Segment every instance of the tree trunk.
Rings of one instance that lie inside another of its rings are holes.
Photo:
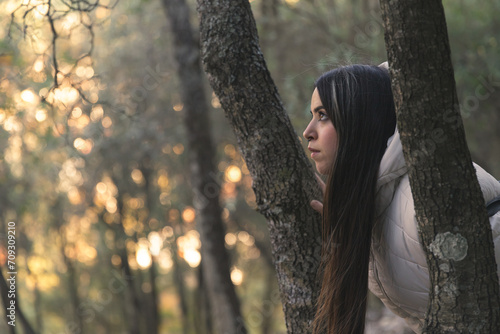
[[[267,218],[277,274],[289,333],[310,333],[315,311],[314,305],[319,291],[319,281],[316,276],[320,260],[321,239],[319,214],[315,213],[309,205],[310,200],[322,198],[310,163],[307,159],[283,106],[275,86],[268,71],[260,49],[254,18],[248,0],[198,0],[203,60],[211,84],[238,139],[239,146],[253,179],[253,186],[259,211]]]
[[[20,324],[23,329],[25,334],[35,334],[35,332],[29,323],[27,319],[22,311],[20,307],[18,295],[19,291],[17,289],[13,299],[15,302],[15,311],[17,323],[18,326]],[[5,309],[6,309],[10,306],[10,300],[13,300],[8,296],[9,292],[9,287],[7,283],[7,279],[3,275],[1,268],[0,270],[0,292]],[[8,325],[10,328],[11,333],[15,334],[16,333],[15,329],[16,327]],[[10,319],[6,317],[6,322],[10,321]],[[6,315],[10,311],[6,310]],[[18,289],[17,283],[15,288]]]
[[[157,334],[160,327],[160,317],[158,307],[158,293],[156,285],[156,279],[158,276],[156,272],[156,260],[157,262],[156,256],[152,255],[152,262],[149,268],[149,279],[151,287],[151,292],[145,295],[149,297],[147,301],[149,302],[151,309],[151,322],[150,326],[152,327],[147,332],[153,334]]]
[[[7,309],[10,305],[10,299],[8,296],[9,292],[9,288],[6,280],[3,275],[1,268],[0,270],[0,291],[4,308],[5,313],[5,317],[9,315],[9,311]],[[10,326],[9,324],[9,330],[11,334],[16,334],[16,327],[14,326]],[[6,317],[8,323],[9,320],[11,319],[7,318]]]
[[[406,162],[409,167],[409,175],[421,240],[426,251],[431,283],[428,312],[425,328],[426,333],[464,332],[477,333],[500,333],[500,317],[499,286],[490,224],[487,217],[483,198],[467,146],[458,104],[444,12],[441,1],[427,0],[394,1],[382,0],[381,4],[386,32],[385,37],[398,117],[398,124]]]
[[[36,327],[38,331],[43,332],[43,322],[42,311],[41,296],[40,291],[38,287],[38,278],[35,278],[34,297],[35,301],[34,299],[35,319]]]
[[[21,308],[19,294],[20,292],[18,283],[20,278],[16,275],[16,291],[14,296],[16,317],[18,328],[22,326],[24,334],[34,334],[36,333]],[[6,308],[8,307],[10,302],[9,293],[10,288],[7,283],[8,278],[4,277],[0,267],[0,293],[2,296],[2,300]],[[3,213],[4,212],[0,207],[0,212],[3,212],[0,216],[2,222],[7,222]],[[4,235],[8,235],[5,230],[5,225],[0,224],[2,228],[0,232]],[[14,326],[10,326],[12,334],[16,332]],[[21,237],[26,237],[23,235],[18,235],[17,237],[19,242]],[[26,253],[29,254],[29,249],[25,248]],[[11,319],[6,318],[6,323]],[[21,245],[23,243],[19,243],[17,245]],[[8,313],[6,309],[6,317]],[[12,270],[7,270],[8,273]],[[17,264],[16,266],[16,273],[17,271]],[[7,266],[8,263],[4,264]]]
[[[177,240],[180,233],[180,227],[176,222],[173,226],[174,234],[174,241],[170,243],[170,248],[173,264],[172,268],[173,272],[173,276],[174,284],[176,288],[178,294],[180,311],[182,320],[182,334],[190,333],[190,329],[188,315],[188,306],[182,272],[181,266],[179,265],[178,256]]]
[[[219,181],[216,177],[215,156],[215,149],[211,138],[208,114],[209,109],[204,90],[198,43],[195,40],[189,20],[189,10],[185,0],[164,0],[163,2],[170,24],[174,39],[175,57],[178,65],[177,72],[180,80],[182,101],[184,105],[184,123],[186,127],[188,136],[188,149],[190,156],[190,166],[192,183],[195,194],[194,203],[198,214],[197,227],[200,234],[203,263],[202,269],[207,289],[215,327],[217,333],[247,333],[240,311],[240,304],[230,277],[230,264],[224,241],[225,235],[224,226],[221,216],[222,211],[219,202]]]
[[[125,242],[126,240],[126,234],[123,226],[124,212],[124,207],[123,198],[120,192],[117,199],[118,205],[119,220],[118,229],[120,233],[119,237],[115,234],[115,243],[120,236],[123,238],[123,247],[117,250],[121,260],[121,267],[127,286],[128,293],[127,304],[127,314],[128,312],[127,320],[128,324],[127,329],[130,334],[140,334],[140,331],[142,320],[140,298],[134,283],[134,277],[128,261],[128,253]],[[112,181],[117,184],[116,180]]]
[[[199,321],[197,321],[196,332],[198,334],[213,334],[213,322],[209,315],[210,315],[210,307],[207,290],[203,276],[203,271],[202,269],[204,264],[201,260],[197,274],[198,288],[196,292],[194,300],[197,305],[200,305],[196,312]]]
[[[81,304],[80,298],[78,292],[77,273],[74,265],[72,260],[67,257],[64,249],[66,245],[65,237],[64,233],[60,227],[61,247],[61,255],[65,264],[67,269],[68,277],[67,285],[72,308],[73,318],[79,332],[84,333],[84,324],[80,308]]]
[[[81,301],[78,292],[77,273],[73,261],[66,256],[65,250],[67,243],[65,230],[64,209],[63,197],[59,196],[54,204],[53,210],[54,220],[61,241],[59,250],[64,263],[67,269],[68,278],[67,285],[71,308],[72,318],[76,327],[75,330],[84,334],[84,324],[81,309]]]
[[[156,269],[156,256],[152,255],[152,262],[148,270],[151,289],[150,293],[145,293],[144,303],[149,306],[150,310],[146,315],[147,323],[146,323],[148,334],[157,334],[160,326],[160,317],[158,307],[158,296],[156,284],[156,276],[157,278]],[[146,208],[148,212],[148,218],[144,221],[149,222],[153,216],[154,206],[154,189],[152,181],[153,177],[153,171],[151,167],[151,160],[149,156],[143,158],[140,169],[143,175],[145,184],[144,185],[144,191],[146,199]]]

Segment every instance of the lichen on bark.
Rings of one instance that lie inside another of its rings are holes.
[[[455,234],[449,232],[443,233],[438,233],[435,238],[433,242],[429,246],[429,250],[436,256],[440,259],[445,260],[461,261],[466,257],[468,248],[468,244],[466,239],[459,233]]]

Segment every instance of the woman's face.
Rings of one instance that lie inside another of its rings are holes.
[[[305,130],[303,135],[309,142],[308,148],[311,152],[311,157],[315,162],[317,171],[324,175],[328,173],[335,160],[338,144],[338,138],[336,130],[333,125],[332,121],[329,119],[323,106],[317,89],[315,89],[312,95],[311,102],[311,109],[312,119]]]

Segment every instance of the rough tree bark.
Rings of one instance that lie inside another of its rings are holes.
[[[194,204],[198,214],[197,223],[197,228],[200,234],[203,263],[202,267],[204,286],[207,290],[214,325],[217,333],[225,334],[242,333],[247,333],[240,311],[240,306],[235,289],[230,277],[230,262],[225,247],[225,233],[221,207],[219,203],[219,180],[217,176],[215,162],[215,148],[212,142],[208,114],[209,109],[204,89],[199,47],[194,35],[189,19],[189,8],[184,0],[163,0],[163,4],[170,23],[174,41],[175,56],[177,63],[177,73],[180,81],[184,120],[188,138],[188,150],[190,157],[190,168],[194,194]]]
[[[426,250],[431,282],[429,307],[424,331],[428,333],[500,333],[499,286],[491,230],[485,209],[484,200],[475,173],[467,146],[458,104],[444,12],[441,1],[427,0],[381,0],[385,31],[385,37],[398,117],[398,123],[406,162],[410,170],[410,181],[421,239]]]
[[[320,190],[315,180],[313,171],[286,113],[260,50],[255,23],[248,0],[198,0],[203,62],[211,84],[220,101],[231,126],[238,140],[239,146],[253,179],[253,186],[259,211],[267,218],[288,333],[309,333],[315,309],[314,305],[319,291],[317,272],[320,260],[321,235],[319,215],[312,210],[308,204],[312,198],[321,198]]]

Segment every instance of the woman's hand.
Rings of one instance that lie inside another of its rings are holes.
[[[323,213],[323,205],[321,201],[316,200],[312,200],[310,203],[310,204],[313,209],[321,214]],[[326,188],[326,186],[325,184],[319,175],[316,172],[315,176],[322,191],[323,196],[324,196]]]

